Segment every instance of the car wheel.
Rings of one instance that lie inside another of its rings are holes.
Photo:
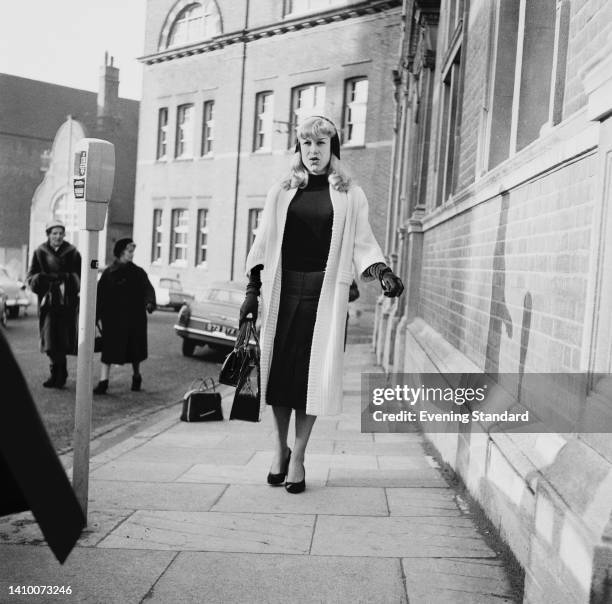
[[[18,318],[19,314],[19,306],[12,306],[7,309],[8,311],[8,317],[12,319],[14,319]]]
[[[194,341],[184,338],[182,342],[182,352],[183,356],[190,357],[193,355],[196,345]]]

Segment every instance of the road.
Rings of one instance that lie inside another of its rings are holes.
[[[224,354],[205,348],[197,348],[194,358],[184,358],[181,353],[181,342],[172,329],[177,313],[166,311],[155,311],[149,318],[149,358],[141,366],[144,389],[140,392],[131,392],[131,365],[112,367],[108,394],[94,397],[92,420],[92,430],[97,433],[107,427],[120,424],[179,401],[192,380],[198,377],[213,376],[217,379]],[[9,321],[5,332],[28,383],[56,450],[62,451],[71,446],[73,432],[76,384],[76,357],[68,357],[69,378],[66,387],[61,390],[43,388],[42,383],[49,374],[48,358],[40,352],[38,332],[38,319],[33,311],[27,316]],[[94,368],[94,386],[99,378],[99,355],[95,355]],[[177,403],[177,416],[181,409]]]

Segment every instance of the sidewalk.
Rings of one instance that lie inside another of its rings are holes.
[[[442,477],[433,459],[424,453],[419,434],[360,434],[360,372],[377,371],[369,345],[358,343],[347,346],[344,415],[317,419],[306,459],[307,491],[296,496],[264,483],[271,461],[271,413],[266,409],[262,423],[228,422],[189,424],[178,421],[179,408],[165,411],[156,423],[91,459],[89,526],[63,568],[53,559],[29,513],[0,519],[0,602],[198,603],[277,602],[398,603],[423,604],[511,602],[510,587],[500,560],[479,535],[471,518]],[[72,595],[42,596],[9,596],[9,585],[71,585]],[[224,415],[228,417],[232,399],[224,396]]]

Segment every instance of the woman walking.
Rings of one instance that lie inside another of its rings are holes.
[[[404,285],[387,265],[369,224],[367,200],[361,188],[352,184],[340,160],[340,142],[335,124],[323,116],[312,116],[298,126],[298,138],[289,176],[268,193],[259,229],[246,263],[249,286],[240,313],[241,322],[251,314],[256,319],[260,290],[266,311],[263,317],[261,343],[261,396],[272,407],[276,431],[275,454],[267,481],[274,486],[284,484],[289,493],[301,493],[305,488],[304,456],[317,415],[334,415],[341,412],[344,337],[350,285],[353,279],[353,265],[364,282],[379,279],[387,296],[400,296]],[[293,453],[287,445],[289,420],[295,409],[295,440]]]
[[[105,394],[108,388],[111,364],[132,363],[133,371],[131,391],[141,390],[142,380],[140,373],[140,363],[147,358],[147,321],[146,312],[152,313],[156,305],[154,290],[145,271],[132,262],[136,245],[131,238],[117,240],[113,252],[115,261],[105,269],[100,278],[97,289],[97,298],[96,319],[102,332],[101,373],[100,381],[94,389],[94,394]]]
[[[68,376],[66,355],[77,355],[78,318],[81,260],[80,254],[74,246],[64,240],[65,234],[65,225],[60,220],[53,220],[46,225],[47,241],[40,245],[34,252],[27,277],[27,282],[34,293],[38,295],[39,309],[39,325],[41,349],[50,358],[50,376],[42,385],[48,388],[63,388]]]

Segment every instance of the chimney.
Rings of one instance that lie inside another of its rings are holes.
[[[119,69],[113,66],[114,61],[114,57],[110,56],[110,62],[107,50],[104,57],[104,64],[100,70],[99,88],[97,102],[97,117],[98,129],[102,131],[113,128],[118,117],[118,103]]]

